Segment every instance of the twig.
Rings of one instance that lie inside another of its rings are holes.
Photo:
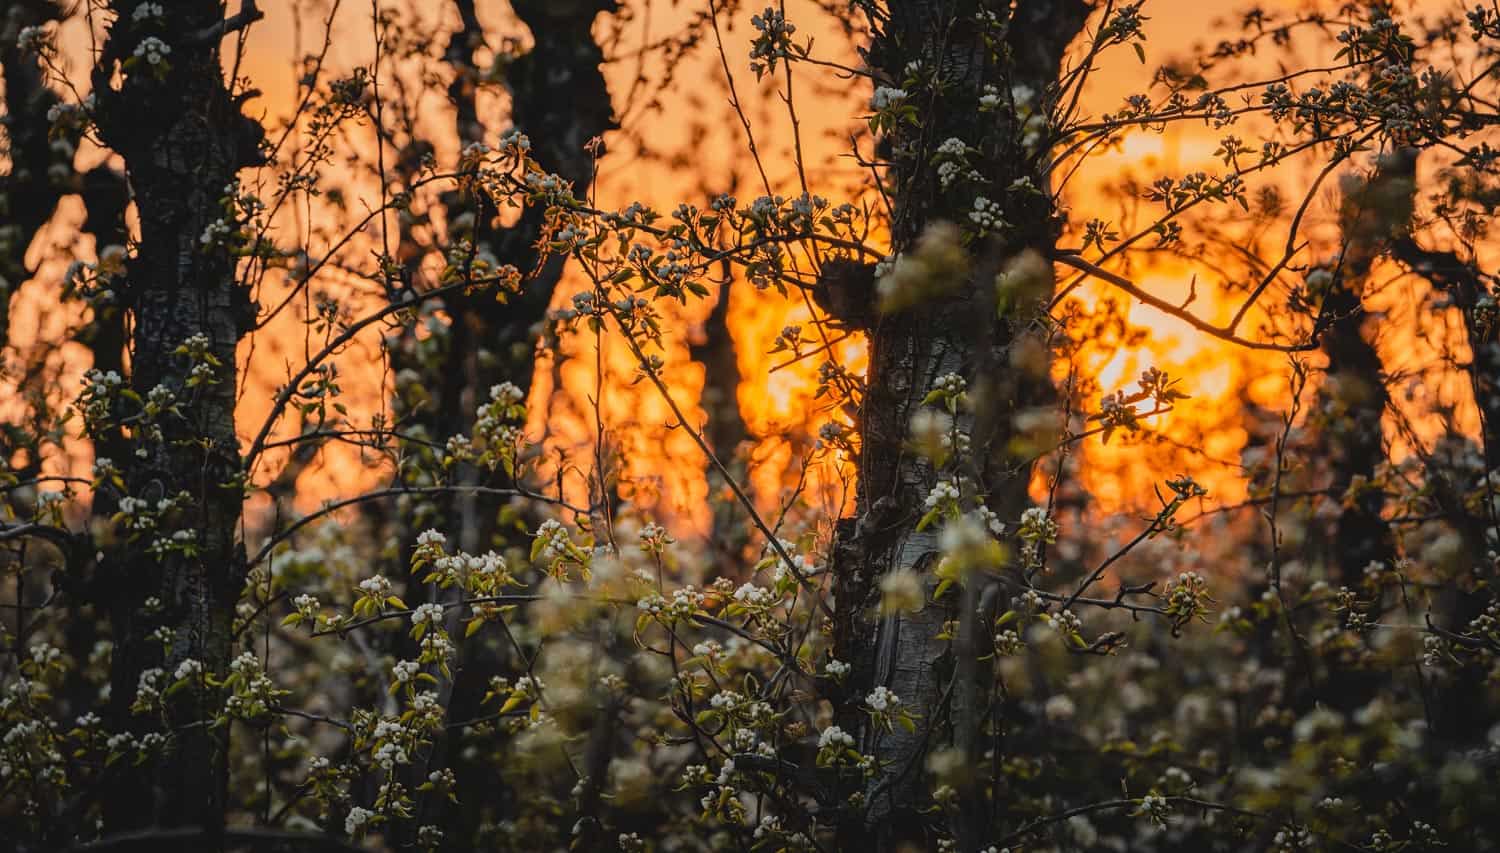
[[[188,45],[199,46],[215,43],[228,34],[243,30],[264,17],[264,13],[258,8],[256,0],[242,0],[240,10],[237,14],[190,34],[185,40]]]
[[[1213,337],[1250,349],[1292,353],[1308,351],[1318,348],[1319,344],[1315,339],[1301,344],[1289,345],[1251,341],[1237,336],[1231,329],[1218,327],[1201,319],[1194,314],[1149,293],[1129,279],[1098,266],[1075,254],[1059,252],[1052,255],[1054,260],[1111,284],[1146,304],[1183,321],[1195,328]]]

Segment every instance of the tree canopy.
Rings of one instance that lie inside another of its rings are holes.
[[[1175,0],[692,1],[262,0],[16,0],[0,13],[0,414],[0,841],[14,850],[1309,851],[1494,850],[1500,753],[1500,319],[1491,224],[1500,195],[1500,6],[1377,3],[1209,10]]]

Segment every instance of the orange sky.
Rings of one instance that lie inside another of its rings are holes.
[[[1234,503],[1244,496],[1237,458],[1246,438],[1238,416],[1242,391],[1264,406],[1284,404],[1287,371],[1284,355],[1248,353],[1209,338],[1147,306],[1128,307],[1129,322],[1150,332],[1140,347],[1093,342],[1082,349],[1078,366],[1107,392],[1130,387],[1141,370],[1151,365],[1184,377],[1183,389],[1193,397],[1150,424],[1173,442],[1147,448],[1090,440],[1083,445],[1082,477],[1104,510],[1138,507],[1151,501],[1151,483],[1183,471],[1209,486],[1213,500]],[[744,203],[765,191],[747,159],[744,132],[729,109],[723,71],[710,35],[657,97],[659,111],[630,106],[624,131],[610,135],[596,190],[595,205],[610,210],[639,200],[665,212],[682,200],[702,204],[714,191],[733,191]],[[788,437],[805,439],[832,415],[812,401],[817,360],[772,373],[770,342],[784,325],[808,321],[803,303],[737,286],[730,314],[742,372],[741,409],[758,445],[751,479],[762,504],[776,506],[793,453]],[[603,340],[609,375],[600,404],[645,502],[685,532],[705,527],[703,460],[684,431],[668,429],[669,409],[648,383],[629,384],[635,368],[617,341]],[[868,85],[801,65],[796,70],[798,112],[810,188],[836,202],[848,200],[863,176],[847,154],[850,133],[861,132]],[[1075,225],[1095,216],[1117,219],[1117,205],[1101,189],[1121,176],[1222,170],[1212,156],[1218,134],[1201,128],[1175,128],[1163,136],[1135,135],[1079,172],[1066,195]],[[294,106],[295,57],[316,47],[326,4],[268,0],[267,17],[249,35],[241,69],[264,94],[252,104],[272,127]],[[791,197],[800,193],[792,153],[791,123],[779,94],[782,78],[756,83],[748,68],[748,10],[724,22],[725,49],[775,193]],[[594,341],[577,337],[556,389],[544,364],[532,395],[533,434],[586,460],[593,439]],[[289,322],[269,328],[251,341],[259,365],[248,381],[240,418],[245,436],[254,435],[287,360],[295,363],[305,346],[297,325]],[[1148,3],[1148,58],[1153,64],[1221,31],[1213,24],[1227,6],[1179,0]],[[1392,290],[1370,307],[1389,312],[1379,331],[1380,349],[1391,365],[1431,364],[1439,349],[1416,335],[1412,290]],[[1219,323],[1235,310],[1208,271],[1174,261],[1131,270],[1139,284],[1168,299],[1186,297],[1189,279],[1198,275],[1196,312]],[[671,315],[666,375],[680,404],[697,415],[702,369],[688,358],[685,343],[710,306],[692,305]],[[352,411],[372,411],[389,391],[372,335],[339,360]],[[1106,58],[1083,103],[1091,114],[1114,108],[1125,94],[1144,90],[1150,72],[1126,49]],[[332,449],[329,462],[305,476],[303,506],[369,484],[371,473],[345,450]],[[811,0],[793,0],[785,5],[800,37],[813,36],[817,54],[853,64],[853,48]],[[347,4],[338,17],[330,64],[337,69],[368,60],[372,43],[367,4]],[[648,31],[655,39],[678,28],[701,4],[636,3],[619,50],[632,50]],[[440,33],[432,50],[440,53],[455,22],[445,3],[380,3],[407,10],[415,32]],[[645,94],[655,91],[657,69],[622,58],[606,68],[618,111],[638,72],[646,74]],[[1422,413],[1441,400],[1471,407],[1465,386],[1451,377],[1422,387],[1416,400],[1398,402]],[[491,33],[524,36],[503,2],[479,2],[481,15]],[[504,92],[489,92],[479,104],[492,136],[506,127]],[[52,237],[32,249],[38,258],[76,227],[77,205],[70,202],[59,213]],[[452,126],[443,98],[429,94],[421,106],[421,119],[438,129]],[[1089,281],[1075,295],[1091,306],[1113,293],[1108,285]],[[80,22],[64,33],[70,55],[81,56],[87,38]],[[833,510],[840,499],[836,476],[824,468],[822,498]],[[452,162],[457,140],[438,130],[439,162]],[[34,307],[17,310],[43,327],[60,321]],[[1306,178],[1294,168],[1276,178],[1291,192]],[[1310,222],[1329,221],[1332,196],[1315,205]],[[862,346],[855,340],[840,346],[840,357],[858,363]],[[573,274],[557,292],[559,305],[582,283]],[[647,158],[629,139],[640,133],[659,156]],[[373,298],[343,291],[350,306],[374,306]],[[429,60],[406,65],[404,74],[424,65],[446,76],[446,67]],[[367,181],[357,185],[372,200],[377,189]]]

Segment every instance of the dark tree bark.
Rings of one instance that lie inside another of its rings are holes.
[[[571,182],[575,195],[583,198],[590,192],[596,155],[589,150],[590,142],[616,127],[611,100],[601,68],[605,57],[592,36],[592,26],[598,15],[616,10],[616,0],[514,0],[512,7],[536,39],[532,49],[512,63],[505,79],[513,99],[512,125],[531,138],[534,158],[545,168]],[[531,206],[514,227],[479,235],[491,243],[496,257],[530,275],[519,295],[502,304],[485,295],[466,300],[462,308],[473,324],[476,343],[493,351],[497,364],[492,368],[485,366],[475,387],[488,389],[489,383],[508,380],[525,392],[531,388],[536,341],[565,261],[553,255],[538,269],[537,241],[542,232],[544,211]]]
[[[1397,261],[1432,284],[1460,314],[1471,356],[1467,371],[1480,420],[1479,443],[1480,472],[1474,471],[1469,460],[1453,457],[1428,466],[1434,500],[1464,541],[1463,564],[1437,597],[1435,619],[1448,630],[1466,632],[1471,621],[1482,613],[1491,600],[1487,588],[1494,584],[1494,531],[1500,530],[1490,473],[1500,470],[1500,322],[1495,318],[1496,279],[1456,251],[1425,248],[1408,229],[1393,239],[1391,252]],[[1493,722],[1492,691],[1487,685],[1487,671],[1470,665],[1439,686],[1433,723],[1437,734],[1453,743],[1466,743],[1483,734]],[[1469,439],[1455,436],[1450,448],[1461,448],[1454,456],[1463,457]]]
[[[46,81],[40,58],[18,46],[21,29],[64,20],[63,11],[52,1],[15,3],[0,21],[0,73],[6,80],[4,124],[11,170],[0,181],[0,263],[0,349],[9,343],[9,311],[12,298],[34,271],[25,265],[25,254],[41,228],[50,219],[63,196],[77,192],[86,207],[83,231],[94,238],[97,254],[110,245],[125,246],[125,212],[129,198],[123,175],[103,165],[81,174],[74,169],[76,126],[60,121],[56,133],[50,114],[63,101]],[[92,321],[78,329],[77,340],[93,352],[93,364],[98,370],[122,372],[124,349],[122,312],[115,305],[97,305]],[[89,649],[102,634],[82,576],[62,579],[70,612],[66,630],[70,649]],[[91,706],[96,687],[78,672],[71,672],[62,692],[70,708],[79,712]],[[9,459],[17,448],[29,444],[27,433],[19,424],[7,424],[6,435],[0,436],[0,454]],[[95,457],[117,457],[118,429],[95,438]],[[95,496],[95,514],[107,518],[117,509],[112,498]],[[85,569],[89,556],[70,561],[70,569]],[[39,463],[42,455],[32,451],[29,457]]]
[[[94,238],[97,255],[112,245],[124,248],[128,240],[125,216],[130,202],[129,189],[124,175],[106,166],[97,166],[81,176],[78,191],[85,207],[83,230]],[[97,370],[124,372],[126,337],[123,309],[112,303],[96,305],[91,323],[80,331],[78,338],[92,352],[92,363]],[[96,454],[118,459],[118,447],[96,448]]]
[[[508,381],[526,393],[532,385],[537,340],[563,267],[561,258],[543,259],[536,247],[543,234],[543,210],[528,208],[511,227],[496,227],[497,209],[484,195],[454,190],[441,199],[449,229],[441,251],[468,240],[476,253],[516,267],[527,277],[521,291],[498,302],[493,293],[451,294],[440,303],[449,320],[445,334],[422,339],[410,335],[391,353],[392,369],[419,376],[420,394],[394,403],[401,430],[437,442],[471,431],[477,407],[488,401],[490,387]],[[614,10],[614,0],[561,1],[519,0],[512,7],[536,40],[532,49],[507,67],[505,81],[512,98],[512,127],[530,137],[534,159],[572,184],[576,195],[586,194],[595,162],[588,143],[616,126],[601,66],[604,56],[590,33],[597,15]],[[439,526],[464,552],[477,553],[496,546],[496,512],[472,495],[433,497],[399,523],[397,556],[403,570],[419,530]],[[475,100],[481,76],[473,56],[486,40],[473,0],[454,0],[460,23],[444,53],[454,75],[447,92],[455,111],[455,130],[462,145],[495,140],[480,120]],[[500,673],[504,652],[488,648],[484,635],[462,643],[448,704],[450,720],[478,717],[489,676]],[[451,767],[465,790],[494,789],[496,767],[463,758],[464,736],[462,732],[438,739],[423,770]],[[423,797],[420,807],[428,818],[436,812],[454,839],[470,838],[488,815],[481,809],[452,807],[440,798]],[[425,250],[405,231],[399,258],[413,277]],[[462,466],[454,475],[464,485],[507,485],[485,477],[505,478]],[[415,166],[427,144],[413,139],[397,163]],[[431,459],[432,448],[408,441],[402,453]],[[427,600],[428,591],[411,578],[407,601]],[[415,657],[411,641],[403,635],[395,640],[400,657]],[[451,609],[450,633],[461,637],[460,608]],[[505,795],[499,793],[487,801],[504,809]]]
[[[1481,272],[1474,262],[1464,260],[1456,252],[1426,249],[1409,233],[1394,242],[1393,253],[1397,260],[1444,292],[1461,313],[1467,341],[1473,357],[1468,371],[1475,401],[1479,409],[1481,421],[1480,440],[1485,467],[1491,471],[1500,469],[1500,323],[1495,320],[1496,287],[1494,277]]]
[[[1389,398],[1379,354],[1363,332],[1366,317],[1360,300],[1376,258],[1388,248],[1391,239],[1409,230],[1415,187],[1415,152],[1399,150],[1384,157],[1372,179],[1347,185],[1341,211],[1343,246],[1340,262],[1332,269],[1322,311],[1329,319],[1323,334],[1323,350],[1329,360],[1326,378],[1316,401],[1323,425],[1318,438],[1333,475],[1330,484],[1335,500],[1349,497],[1337,520],[1328,557],[1336,570],[1337,581],[1356,586],[1370,563],[1390,564],[1396,552],[1390,528],[1381,517],[1384,501],[1382,490],[1371,482],[1379,465],[1386,459],[1381,423]]]
[[[906,450],[910,420],[939,376],[952,372],[967,377],[976,405],[958,424],[972,435],[976,470],[967,472],[1001,518],[1016,518],[1025,504],[1030,468],[1011,455],[1014,417],[1045,395],[1046,377],[1012,367],[1011,353],[1024,325],[1016,316],[997,317],[995,275],[1029,250],[1044,256],[1052,249],[1058,229],[1045,195],[1009,190],[1021,178],[1045,189],[1044,146],[1026,143],[1022,120],[1012,104],[987,113],[977,108],[987,86],[1004,93],[1025,85],[1042,97],[1057,77],[1062,52],[1080,30],[1088,8],[1083,2],[1038,0],[1017,4],[905,0],[891,3],[869,53],[870,64],[892,86],[902,86],[912,61],[921,65],[908,101],[920,114],[919,122],[899,125],[886,139],[893,164],[889,180],[895,204],[892,240],[897,253],[911,252],[934,224],[946,222],[969,229],[977,197],[997,202],[1006,225],[974,240],[965,250],[968,272],[958,281],[938,282],[943,292],[911,308],[877,318],[869,332],[870,364],[858,425],[862,442],[855,516],[840,523],[833,556],[836,585],[835,655],[853,666],[842,726],[859,733],[860,749],[883,763],[866,790],[865,812],[845,821],[842,848],[893,849],[900,841],[923,843],[924,758],[939,745],[973,750],[979,724],[973,699],[973,650],[938,639],[945,621],[962,609],[968,622],[978,600],[974,585],[911,614],[879,615],[879,580],[893,571],[916,571],[930,596],[936,582],[929,571],[939,556],[937,529],[916,530],[925,497],[939,476],[927,460]],[[874,686],[888,687],[918,716],[914,732],[872,726],[857,704]],[[952,137],[964,141],[981,180],[950,189],[941,186],[930,159],[937,146]],[[961,850],[977,849],[981,828],[971,790],[958,833]],[[1000,16],[999,39],[989,41],[977,18],[982,11]],[[1051,288],[1050,268],[1038,262],[1043,291]]]
[[[160,665],[165,688],[183,661],[196,659],[207,673],[224,673],[230,660],[233,611],[243,584],[245,557],[236,535],[242,509],[243,473],[234,420],[237,343],[256,317],[246,288],[237,281],[235,260],[226,244],[202,241],[206,228],[226,216],[224,200],[240,169],[260,162],[261,126],[242,115],[240,102],[223,83],[218,43],[226,30],[218,0],[194,0],[165,4],[162,17],[134,20],[134,2],[119,0],[93,76],[97,124],[104,141],[123,157],[140,218],[141,239],[126,269],[123,298],[133,320],[129,385],[142,399],[164,389],[177,401],[181,415],[163,414],[152,424],[142,421],[128,427],[129,453],[120,461],[129,495],[150,505],[185,494],[178,507],[161,514],[154,532],[106,548],[100,571],[101,599],[108,602],[114,633],[111,709],[114,725],[139,735],[162,730],[155,715],[130,713],[142,671]],[[169,745],[138,769],[121,761],[105,803],[107,830],[117,832],[148,826],[199,826],[211,834],[222,830],[227,796],[227,728],[211,729],[212,712],[192,689],[165,700]],[[173,640],[166,654],[148,636],[160,626],[172,630]],[[183,531],[192,549],[151,547]],[[195,365],[207,365],[212,377],[189,386]],[[238,18],[245,23],[259,16],[251,2]],[[183,354],[188,341],[199,341],[200,355]],[[136,410],[121,404],[120,416]]]
[[[101,165],[80,176],[80,193],[86,211],[83,231],[94,238],[96,255],[111,246],[125,247],[128,235],[125,220],[129,199],[125,176],[114,169]],[[77,340],[91,351],[93,369],[124,374],[125,336],[124,313],[117,303],[101,302],[95,304],[91,321],[78,330]],[[82,594],[70,597],[69,603],[72,608],[67,625],[69,649],[90,649],[105,634],[105,608],[86,594],[93,580],[82,576],[70,579],[72,589]],[[92,436],[95,459],[123,460],[128,452],[120,429],[111,426]],[[75,708],[93,708],[97,687],[81,671],[71,672],[66,690]],[[90,511],[94,524],[105,525],[119,509],[118,496],[112,488],[94,491]],[[89,560],[76,561],[78,568],[87,572]],[[111,288],[118,292],[121,282],[111,280]]]
[[[60,199],[67,193],[65,184],[72,176],[73,143],[63,139],[55,145],[49,133],[51,122],[47,113],[61,101],[47,84],[39,59],[17,42],[22,29],[62,20],[62,11],[50,0],[20,0],[0,13],[0,71],[5,81],[4,115],[2,120],[8,140],[9,173],[0,177],[0,349],[9,344],[9,313],[12,298],[33,272],[25,264],[25,254],[37,233],[51,217]]]
[[[716,456],[738,477],[745,469],[739,457],[739,449],[747,437],[747,429],[738,404],[738,389],[741,381],[735,344],[728,322],[733,283],[727,270],[716,301],[701,330],[701,339],[689,345],[690,357],[704,367],[702,405],[707,415],[704,436]],[[729,557],[739,554],[747,542],[746,527],[733,501],[716,501],[713,496],[727,486],[715,467],[707,465],[705,470],[710,496],[710,508],[713,513],[709,543],[720,556]]]
[[[486,200],[454,192],[444,198],[448,223],[472,218],[472,231],[449,233],[449,241],[469,239],[484,253],[527,274],[522,291],[498,302],[492,293],[450,295],[441,302],[451,321],[441,354],[427,360],[403,351],[393,355],[393,368],[411,367],[424,377],[425,398],[417,409],[398,400],[397,411],[403,422],[418,426],[438,440],[467,429],[492,385],[507,381],[528,393],[534,376],[536,343],[563,266],[562,258],[550,257],[543,263],[536,246],[542,235],[544,210],[529,207],[512,227],[494,228],[495,207]],[[609,95],[600,66],[604,56],[590,33],[597,15],[615,9],[614,0],[583,0],[555,3],[522,0],[512,5],[537,42],[531,51],[513,61],[505,73],[513,104],[512,126],[532,139],[532,154],[541,165],[572,183],[576,195],[586,194],[592,179],[595,155],[588,150],[589,142],[615,127]],[[485,40],[472,0],[455,0],[463,26],[452,38],[445,57],[456,72],[448,93],[456,109],[456,130],[464,143],[483,141],[486,131],[479,120],[474,101],[479,72],[471,57]]]

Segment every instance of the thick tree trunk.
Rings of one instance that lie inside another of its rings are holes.
[[[1384,501],[1382,489],[1369,484],[1386,457],[1381,424],[1389,399],[1380,355],[1362,331],[1366,317],[1360,298],[1376,258],[1388,247],[1391,238],[1409,231],[1415,183],[1413,151],[1398,151],[1386,156],[1371,180],[1346,188],[1341,214],[1343,241],[1341,261],[1330,273],[1329,291],[1323,301],[1323,311],[1330,319],[1323,335],[1323,350],[1329,360],[1325,382],[1318,392],[1317,406],[1324,427],[1318,436],[1331,467],[1333,499],[1340,500],[1356,483],[1368,484],[1355,490],[1338,516],[1328,557],[1341,583],[1356,586],[1370,563],[1389,565],[1396,555],[1390,529],[1381,517]]]
[[[111,706],[116,725],[140,734],[170,732],[166,745],[138,770],[122,760],[105,808],[110,832],[140,827],[199,825],[212,834],[222,827],[226,805],[228,729],[209,727],[214,712],[203,690],[191,689],[164,700],[162,713],[131,714],[142,672],[160,666],[164,690],[184,661],[197,660],[205,673],[224,673],[229,663],[234,608],[243,584],[244,556],[236,535],[242,508],[242,468],[234,420],[237,343],[255,317],[246,289],[236,281],[234,258],[223,243],[202,241],[207,227],[227,216],[224,201],[240,169],[259,162],[260,126],[243,115],[224,83],[219,62],[222,4],[216,0],[188,0],[164,5],[161,17],[132,18],[136,3],[119,0],[94,78],[97,123],[105,141],[123,156],[139,213],[141,238],[127,266],[124,299],[133,319],[129,386],[143,399],[170,393],[180,412],[137,421],[128,427],[129,454],[120,460],[129,496],[147,503],[139,512],[156,514],[161,500],[176,503],[155,518],[155,529],[106,549],[101,575],[115,633]],[[158,627],[170,630],[172,639],[167,651],[149,637]],[[135,415],[140,407],[122,402],[116,416]]]
[[[95,238],[96,257],[109,245],[126,245],[125,214],[129,196],[123,175],[103,165],[81,174],[73,166],[77,125],[59,120],[54,131],[53,113],[64,102],[47,83],[40,58],[17,43],[22,29],[62,21],[64,12],[50,0],[27,0],[15,3],[0,16],[0,73],[6,81],[2,123],[9,143],[10,171],[0,179],[0,350],[9,343],[10,303],[24,281],[32,275],[24,257],[38,232],[52,216],[64,194],[79,193],[87,215],[82,230]],[[116,306],[101,304],[94,307],[92,321],[78,330],[78,340],[92,351],[95,369],[121,372],[124,347],[122,312]],[[77,577],[69,578],[68,648],[89,649],[101,635],[100,621],[86,594],[86,580]],[[97,689],[80,671],[71,671],[62,692],[69,709],[78,714],[94,705]],[[0,435],[0,458],[13,458],[17,443],[42,433],[18,429]],[[116,457],[118,429],[95,438],[95,457]],[[95,515],[107,518],[117,510],[112,498],[95,496]],[[26,455],[38,465],[44,456],[33,451]]]
[[[128,241],[125,217],[129,199],[125,175],[102,164],[84,174],[81,180],[81,194],[86,213],[83,231],[93,237],[97,256],[111,246],[124,247]],[[125,337],[124,312],[117,303],[95,303],[91,321],[78,330],[77,341],[90,349],[94,370],[124,374]],[[101,637],[107,636],[105,602],[91,599],[87,594],[92,581],[86,578],[74,578],[81,595],[74,598],[67,626],[69,649],[91,649]],[[128,453],[121,429],[107,428],[92,436],[95,459],[123,460]],[[70,673],[67,689],[73,707],[81,709],[97,707],[97,686],[81,670]],[[90,511],[92,523],[105,525],[118,510],[118,494],[111,488],[94,490]],[[120,292],[122,282],[106,276],[110,289]]]
[[[1025,137],[1024,120],[1006,97],[993,113],[979,110],[983,94],[1028,88],[1040,98],[1056,77],[1062,52],[1080,29],[1087,7],[1079,2],[992,3],[908,0],[889,4],[888,19],[869,52],[871,63],[889,85],[909,89],[907,102],[919,112],[917,122],[899,125],[886,138],[893,166],[889,181],[895,201],[894,249],[907,254],[937,223],[950,223],[970,235],[962,280],[929,283],[938,294],[909,309],[878,318],[869,332],[870,366],[858,424],[862,443],[855,517],[841,521],[833,557],[837,588],[836,656],[853,665],[841,726],[859,732],[860,750],[881,762],[865,793],[865,811],[845,821],[841,846],[890,849],[902,841],[928,843],[919,810],[931,804],[924,787],[925,759],[937,746],[974,747],[978,722],[973,703],[971,650],[958,654],[938,635],[957,609],[952,601],[978,602],[974,588],[930,601],[939,549],[937,528],[917,531],[925,497],[944,472],[908,449],[909,424],[938,377],[952,372],[967,378],[976,406],[958,417],[958,427],[973,436],[975,465],[966,473],[1000,517],[1014,519],[1025,505],[1029,468],[1010,455],[1015,416],[1044,395],[1045,377],[1013,367],[1012,351],[1023,326],[1011,316],[999,316],[994,284],[1001,269],[1030,250],[1044,254],[1052,248],[1056,229],[1046,195],[1013,189],[1021,179],[1046,190],[1042,145]],[[880,615],[880,579],[896,571],[916,571],[929,595],[919,612]],[[916,717],[915,730],[874,726],[858,705],[877,685],[889,688]],[[951,139],[963,141],[978,178],[943,188],[931,160],[938,146]],[[999,204],[1003,224],[978,234],[972,214],[980,197]],[[961,849],[978,848],[979,823],[972,813],[958,831]],[[992,12],[1003,24],[987,30],[978,17]]]
[[[1390,400],[1379,352],[1365,336],[1365,315],[1361,295],[1368,283],[1374,262],[1389,246],[1391,239],[1410,230],[1415,181],[1413,152],[1398,150],[1382,157],[1372,177],[1346,177],[1340,215],[1342,245],[1334,264],[1309,276],[1310,286],[1323,277],[1322,311],[1327,320],[1321,342],[1328,364],[1324,381],[1317,393],[1314,411],[1316,449],[1331,473],[1328,498],[1343,504],[1329,536],[1321,538],[1321,557],[1334,583],[1352,589],[1378,613],[1382,590],[1362,584],[1372,566],[1375,577],[1395,565],[1396,545],[1390,526],[1382,517],[1385,493],[1373,479],[1386,457],[1381,421]],[[1368,647],[1358,644],[1326,658],[1327,670],[1318,689],[1303,694],[1294,706],[1303,710],[1324,703],[1348,712],[1364,706],[1383,685],[1383,678],[1368,669]]]

